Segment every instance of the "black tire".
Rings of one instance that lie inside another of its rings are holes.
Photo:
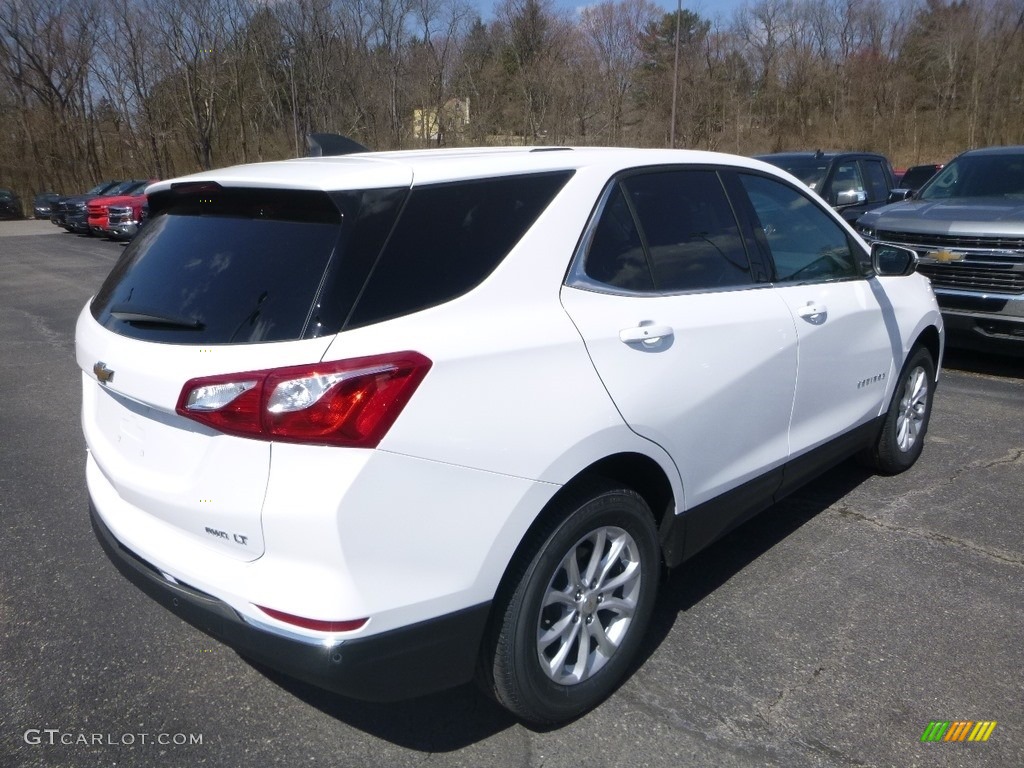
[[[910,468],[917,460],[921,454],[930,419],[935,383],[935,363],[930,352],[925,347],[917,347],[911,354],[903,368],[897,381],[891,402],[876,445],[861,456],[864,462],[882,474],[897,474]]]
[[[536,530],[511,568],[504,593],[497,599],[488,643],[482,661],[483,683],[496,700],[524,721],[544,726],[568,721],[591,709],[611,694],[629,672],[649,622],[661,571],[659,546],[652,513],[643,498],[631,490],[598,484],[564,499],[547,524]],[[572,562],[578,563],[579,579],[571,585]],[[557,596],[556,602],[544,605],[545,596]],[[551,636],[545,643],[542,631]]]

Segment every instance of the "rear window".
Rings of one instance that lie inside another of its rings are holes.
[[[129,337],[181,344],[249,343],[293,340],[316,335],[311,329],[314,303],[342,231],[342,214],[327,194],[301,191],[227,190],[215,189],[182,195],[170,201],[140,231],[104,283],[91,306],[93,316],[108,329]]]

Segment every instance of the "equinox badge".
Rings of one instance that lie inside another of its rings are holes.
[[[107,367],[105,363],[101,361],[94,364],[93,369],[94,373],[99,381],[104,384],[110,383],[113,379],[115,371]]]

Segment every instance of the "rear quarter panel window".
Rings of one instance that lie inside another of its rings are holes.
[[[651,292],[655,290],[653,277],[636,223],[620,184],[615,184],[598,221],[584,263],[584,271],[589,278],[603,284],[630,291]]]
[[[346,326],[353,328],[408,314],[450,301],[474,288],[490,274],[522,237],[572,175],[571,171],[524,175],[414,187],[388,241]]]

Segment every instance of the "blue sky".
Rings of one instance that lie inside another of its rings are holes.
[[[698,14],[703,18],[713,21],[718,17],[725,23],[731,18],[736,8],[751,0],[683,0],[682,7]],[[493,15],[493,7],[496,0],[474,0],[484,20],[490,19]],[[556,7],[569,11],[574,10],[589,4],[586,0],[554,0]],[[676,0],[652,0],[658,5],[664,8],[667,12],[674,11],[677,6]]]

